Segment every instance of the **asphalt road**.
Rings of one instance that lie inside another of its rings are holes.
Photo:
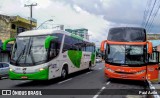
[[[122,80],[112,79],[114,80],[109,80],[104,77],[103,69],[104,67],[104,63],[97,63],[96,67],[93,68],[92,71],[83,71],[72,74],[66,79],[64,80],[58,79],[60,78],[50,80],[48,81],[40,81],[16,80],[12,80],[6,79],[0,80],[0,89],[48,89],[49,92],[49,89],[64,89],[63,93],[68,91],[77,92],[81,92],[77,94],[83,93],[81,94],[85,93],[85,95],[55,95],[31,96],[23,96],[23,98],[47,98],[51,97],[52,98],[147,98],[145,97],[151,98],[151,96],[143,95],[130,95],[133,90],[136,89],[140,90],[145,91],[147,87],[145,83],[142,81],[136,81]],[[5,98],[22,98],[22,96],[0,96],[0,98],[4,97]],[[123,91],[127,93],[123,95],[119,94],[122,90]],[[105,92],[111,92],[110,95],[109,95]],[[117,96],[117,91],[118,93],[118,95]],[[91,95],[90,93],[91,91]]]

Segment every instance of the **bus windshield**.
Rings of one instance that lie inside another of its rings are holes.
[[[17,37],[16,39],[15,46],[14,44],[11,58],[11,63],[15,63],[13,64],[20,66],[24,64],[25,64],[26,67],[28,63],[29,65],[31,65],[29,66],[43,63],[47,61],[47,57],[48,51],[50,49],[45,49],[44,44],[45,44],[45,40],[47,36],[46,35],[44,36],[40,36],[24,37]]]
[[[138,65],[145,64],[144,48],[144,46],[128,45],[107,45],[109,46],[108,50],[109,48],[109,53],[108,53],[106,61],[109,63],[112,63],[120,65]]]
[[[26,63],[30,64],[34,64],[42,61],[46,61],[47,57],[47,51],[44,47],[44,44],[46,36],[37,36],[35,37],[18,37],[16,40],[16,42],[13,49],[11,60],[12,61],[16,62],[18,64]]]

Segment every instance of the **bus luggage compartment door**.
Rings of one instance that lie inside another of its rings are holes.
[[[149,62],[147,65],[147,79],[151,81],[158,81],[158,77],[159,71],[158,66],[159,68],[159,52],[155,51],[150,55],[148,56]]]

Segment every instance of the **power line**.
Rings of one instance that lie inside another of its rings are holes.
[[[150,13],[146,23],[145,25],[145,29],[146,28],[150,20],[150,18],[154,9],[155,5],[157,0],[155,0]]]
[[[154,15],[148,28],[148,31],[152,31],[151,30],[153,26],[153,23],[155,19],[155,18],[157,15],[159,11],[160,7],[160,2],[159,0],[159,5],[156,6],[158,6],[157,10],[156,10]]]
[[[143,27],[146,21],[146,19],[148,15],[150,6],[151,6],[151,0],[148,0],[146,6],[143,16],[143,18],[141,26]]]
[[[24,7],[30,7],[30,29],[32,29],[32,12],[33,8],[32,10],[33,6],[37,6],[37,3],[33,4],[27,5],[25,3]]]

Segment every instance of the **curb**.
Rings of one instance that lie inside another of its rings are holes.
[[[150,90],[156,92],[158,94],[153,94],[153,96],[152,94],[153,98],[160,98],[160,95],[159,97],[158,93],[155,88],[151,83],[151,82],[147,80],[149,87]]]

